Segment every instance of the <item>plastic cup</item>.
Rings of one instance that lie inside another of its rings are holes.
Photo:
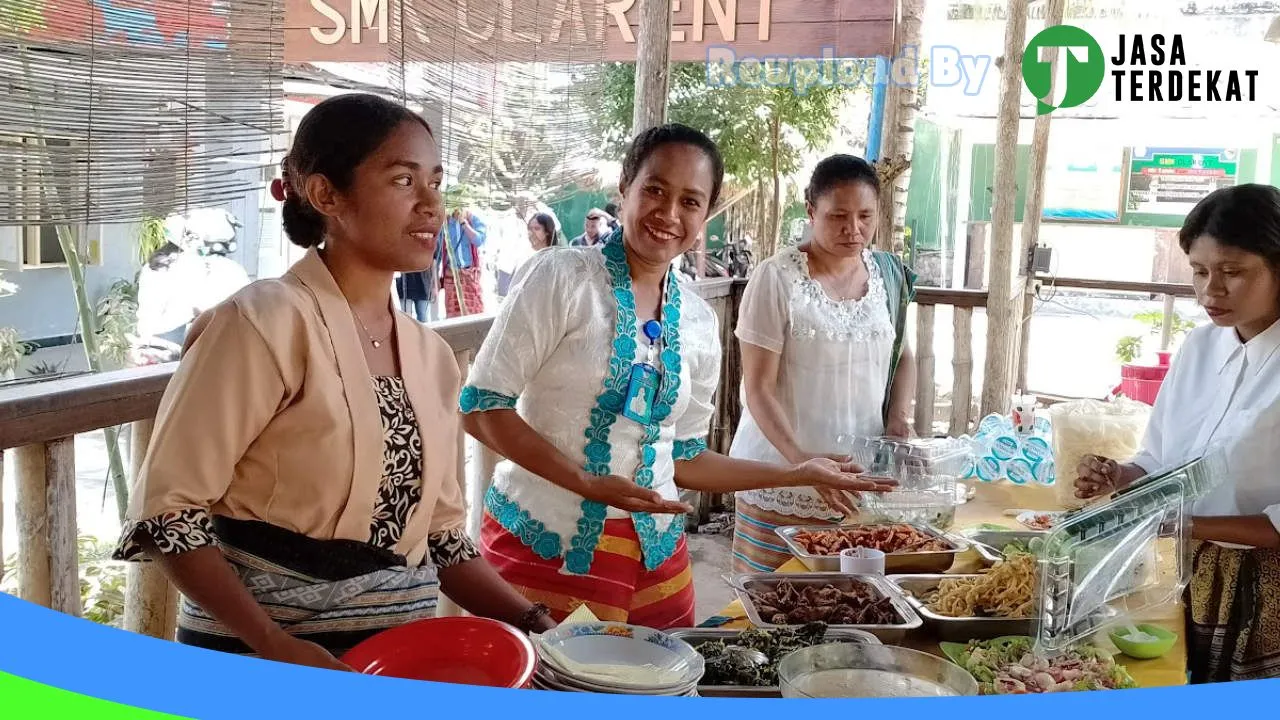
[[[870,548],[857,547],[842,550],[840,554],[840,569],[843,574],[883,575],[885,571],[885,552]]]

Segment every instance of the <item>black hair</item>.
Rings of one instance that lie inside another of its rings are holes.
[[[619,217],[620,208],[618,204],[614,202],[609,202],[604,206],[603,210],[615,220]]]
[[[557,236],[555,220],[551,215],[544,213],[537,213],[529,220],[536,223],[542,227],[545,233],[548,246],[553,246],[557,244]]]
[[[819,162],[812,174],[804,195],[807,203],[814,204],[824,195],[841,185],[863,183],[872,188],[878,198],[881,192],[881,185],[878,174],[873,166],[864,159],[849,154],[837,154],[828,157]]]
[[[158,271],[172,264],[183,251],[180,246],[170,241],[163,245],[151,254],[147,261],[148,267],[154,271]]]
[[[634,138],[624,158],[621,175],[622,182],[628,185],[635,180],[644,164],[655,151],[661,147],[672,144],[683,144],[690,145],[700,150],[713,162],[713,181],[709,207],[715,208],[719,200],[725,172],[723,158],[716,143],[704,133],[688,126],[676,123],[670,123],[645,130]]]
[[[291,150],[282,163],[285,197],[282,212],[284,230],[293,244],[306,248],[318,246],[325,237],[325,218],[309,204],[305,194],[305,179],[312,174],[322,174],[338,191],[346,191],[351,185],[356,168],[367,158],[404,122],[418,122],[431,133],[430,124],[408,108],[378,96],[369,94],[345,94],[326,99],[315,106],[304,116],[297,130]]]
[[[1272,186],[1259,184],[1243,184],[1214,191],[1200,201],[1188,214],[1179,233],[1179,245],[1188,254],[1194,241],[1204,235],[1209,235],[1224,245],[1262,256],[1274,271],[1280,273],[1280,190]]]

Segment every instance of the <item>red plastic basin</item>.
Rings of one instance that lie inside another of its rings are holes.
[[[472,617],[448,617],[423,620],[388,630],[369,638],[346,653],[341,660],[360,673],[416,680],[496,687],[519,688],[529,686],[536,667],[536,652],[531,641],[512,626],[491,619]]]

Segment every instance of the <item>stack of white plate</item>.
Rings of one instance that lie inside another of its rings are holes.
[[[696,687],[705,670],[703,658],[686,642],[653,629],[619,623],[599,622],[595,623],[563,624],[535,640],[540,661],[532,683],[535,688],[558,691],[661,696],[696,696]]]

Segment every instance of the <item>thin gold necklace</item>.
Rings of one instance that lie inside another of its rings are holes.
[[[385,337],[380,340],[373,337],[365,324],[358,314],[353,309],[352,313],[355,318],[374,348],[376,349],[380,348],[382,343],[389,339],[390,335],[394,330],[395,323],[393,317],[392,327]]]

